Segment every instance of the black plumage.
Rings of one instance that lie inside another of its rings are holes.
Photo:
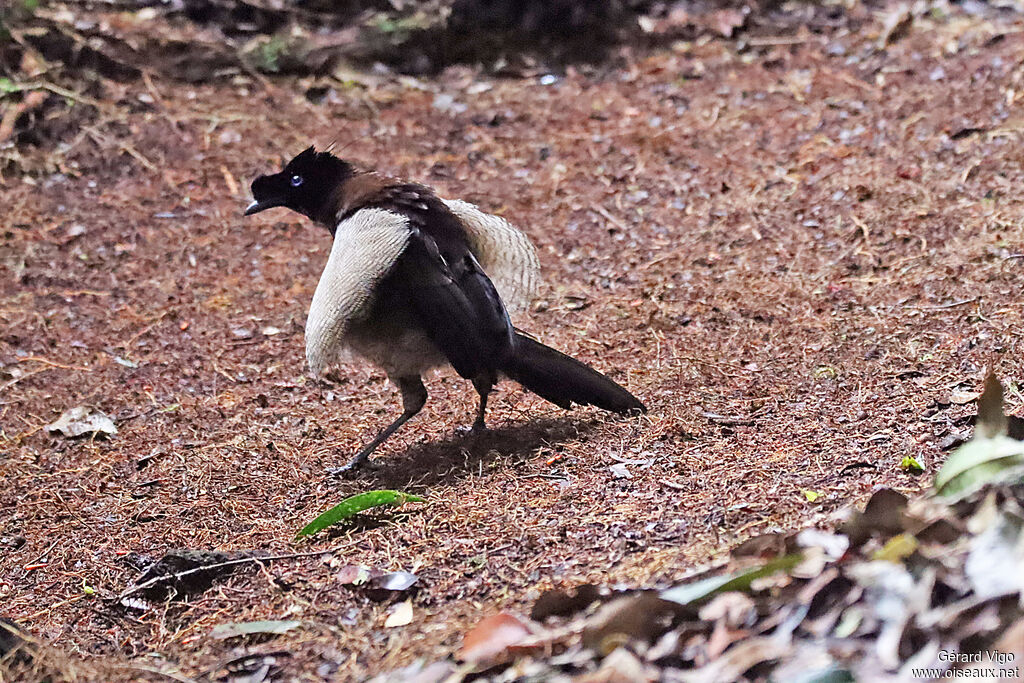
[[[345,348],[382,366],[402,393],[404,413],[357,454],[348,467],[355,466],[424,406],[427,395],[421,379],[423,371],[446,362],[461,376],[472,381],[481,399],[474,429],[483,428],[488,394],[503,374],[562,408],[575,404],[592,405],[621,414],[645,413],[646,407],[628,391],[590,367],[519,332],[513,326],[501,294],[487,271],[491,269],[514,302],[522,306],[536,274],[536,255],[527,238],[503,220],[483,213],[471,205],[439,198],[430,188],[359,170],[332,155],[309,148],[294,159],[279,173],[258,178],[252,184],[254,200],[246,215],[279,205],[294,209],[328,228],[336,240],[311,306],[306,335],[307,357],[315,373]]]

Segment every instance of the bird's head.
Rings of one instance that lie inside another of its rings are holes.
[[[311,146],[296,156],[278,173],[260,176],[253,181],[251,188],[254,201],[246,208],[244,215],[248,216],[273,207],[283,206],[302,214],[315,221],[330,225],[333,221],[334,206],[337,201],[338,192],[343,183],[356,172],[352,165],[328,152],[318,152]]]

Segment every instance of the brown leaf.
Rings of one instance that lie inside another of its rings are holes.
[[[461,661],[482,666],[490,666],[511,659],[510,648],[525,641],[533,633],[529,625],[518,617],[508,612],[502,612],[484,619],[464,636],[462,646],[457,656]]]
[[[915,534],[919,542],[924,543],[947,544],[953,543],[956,540],[963,534],[963,530],[955,524],[949,520],[940,518],[932,522]]]
[[[389,614],[384,624],[384,628],[391,628],[408,625],[413,621],[413,608],[411,599],[391,606]]]
[[[842,527],[842,531],[849,537],[851,546],[859,546],[874,535],[887,537],[898,534],[904,531],[904,514],[907,504],[907,497],[900,493],[888,488],[884,488],[875,492],[869,500],[863,512],[854,514],[852,518]]]
[[[345,585],[359,586],[365,584],[371,579],[381,575],[380,571],[361,565],[352,564],[342,567],[338,572],[336,576],[339,582]]]
[[[1021,618],[1006,629],[1000,638],[996,642],[993,649],[996,652],[1013,655],[1013,662],[1018,663],[1024,661],[1024,618]]]
[[[581,676],[575,679],[576,683],[652,683],[658,679],[635,655],[625,648],[620,647],[609,654],[603,661],[600,668],[595,672]]]
[[[919,179],[921,177],[922,173],[920,166],[913,164],[906,164],[898,166],[897,170],[897,176],[902,179],[915,180]]]
[[[551,616],[570,616],[585,609],[601,597],[600,591],[595,585],[585,584],[577,587],[573,595],[559,589],[548,590],[538,598],[530,614],[532,620],[541,621]]]
[[[645,592],[635,595],[621,598],[608,603],[591,618],[583,634],[583,642],[586,647],[602,653],[610,652],[623,643],[632,640],[652,641],[666,630],[670,624],[671,618],[680,608],[672,602],[659,598],[657,594],[652,592]]]
[[[461,677],[456,677],[457,669],[452,661],[439,661],[428,664],[418,661],[406,667],[379,675],[371,679],[366,683],[443,683],[462,680]]]
[[[417,588],[418,576],[412,573],[399,571],[371,576],[364,586],[366,596],[373,600],[382,601],[406,594],[416,593]]]
[[[781,659],[791,650],[791,646],[772,637],[762,636],[751,638],[737,644],[731,648],[721,657],[713,662],[690,673],[686,680],[692,683],[714,683],[739,679],[743,673],[761,662],[776,659]]]
[[[792,543],[792,534],[777,532],[772,532],[750,538],[733,548],[731,554],[735,557],[751,557],[770,558],[777,557],[792,551],[794,547]]]
[[[747,19],[747,13],[743,11],[735,9],[724,9],[713,12],[711,25],[723,36],[727,38],[732,37],[736,29],[742,28]]]
[[[978,415],[975,427],[975,438],[993,438],[1007,433],[1008,427],[1006,417],[1003,412],[1003,386],[991,371],[986,377],[983,391],[978,401]]]
[[[914,20],[913,13],[908,5],[904,5],[891,12],[885,19],[883,29],[878,41],[878,48],[882,49],[906,36],[909,32]]]
[[[702,620],[709,621],[721,621],[729,628],[733,629],[750,624],[756,616],[756,609],[753,601],[747,594],[736,591],[730,591],[718,595],[700,609],[699,615]]]

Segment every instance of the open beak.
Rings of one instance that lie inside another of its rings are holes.
[[[268,209],[284,205],[284,200],[279,198],[268,198],[263,200],[254,200],[245,210],[244,215],[249,216]]]

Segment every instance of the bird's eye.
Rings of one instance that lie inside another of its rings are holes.
[[[298,187],[302,185],[304,181],[303,177],[299,175],[293,175],[291,178],[291,186]]]

